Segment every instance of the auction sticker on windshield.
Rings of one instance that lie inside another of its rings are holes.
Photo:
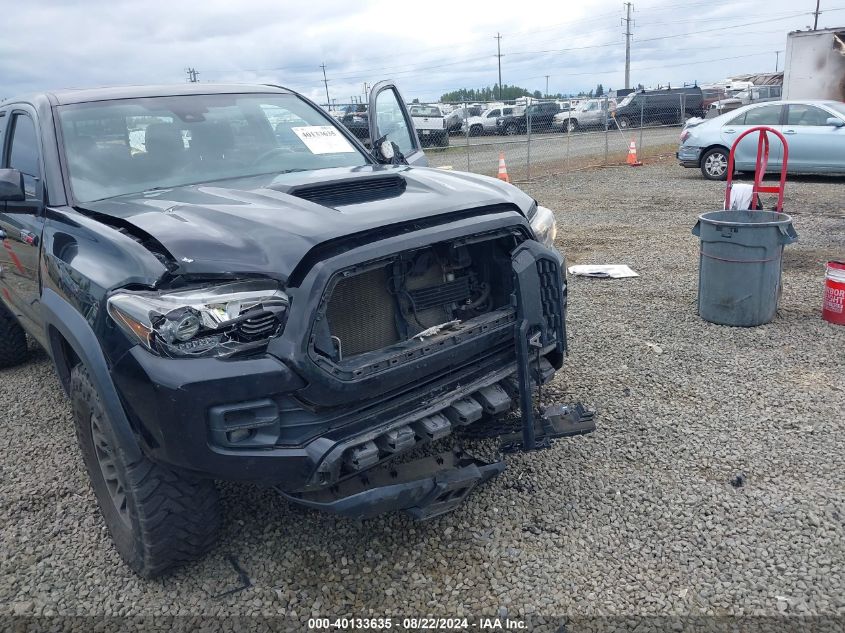
[[[343,135],[335,128],[331,126],[305,126],[291,128],[313,154],[345,153],[354,152],[355,149]]]

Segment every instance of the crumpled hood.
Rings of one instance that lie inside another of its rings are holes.
[[[181,274],[220,274],[261,273],[285,282],[294,268],[311,249],[323,242],[393,224],[492,205],[511,204],[524,215],[534,201],[517,188],[491,178],[467,173],[415,167],[363,166],[248,178],[215,183],[191,185],[122,196],[81,205],[84,210],[113,217],[137,227],[157,240],[174,258]],[[382,177],[401,177],[407,184],[399,195],[365,202],[327,206],[288,193],[304,186],[324,185],[340,181],[361,184],[363,180]]]

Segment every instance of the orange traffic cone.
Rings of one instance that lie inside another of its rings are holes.
[[[500,152],[497,178],[506,182],[510,184],[510,181],[507,170],[504,156],[504,152]]]
[[[637,155],[636,145],[633,137],[629,146],[629,152],[626,161],[628,165],[633,166],[640,166],[643,164],[638,160]]]

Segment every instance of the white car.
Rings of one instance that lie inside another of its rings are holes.
[[[462,123],[461,130],[465,135],[468,129],[471,136],[476,136],[484,134],[492,134],[496,133],[496,120],[501,117],[519,113],[522,108],[515,106],[496,106],[487,109],[478,116],[471,117]]]

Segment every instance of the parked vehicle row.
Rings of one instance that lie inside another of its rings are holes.
[[[573,132],[580,129],[603,129],[608,126],[624,129],[641,125],[677,124],[691,117],[704,117],[706,110],[701,87],[690,87],[631,92],[618,102],[612,98],[597,98],[584,100],[552,101],[529,100],[524,104],[507,105],[503,103],[492,103],[485,110],[478,103],[454,107],[444,104],[409,104],[409,109],[420,140],[426,146],[448,146],[450,133],[468,134],[474,136],[485,134],[515,135],[529,132]],[[350,105],[340,120],[361,140],[367,141],[367,113],[364,104]]]

